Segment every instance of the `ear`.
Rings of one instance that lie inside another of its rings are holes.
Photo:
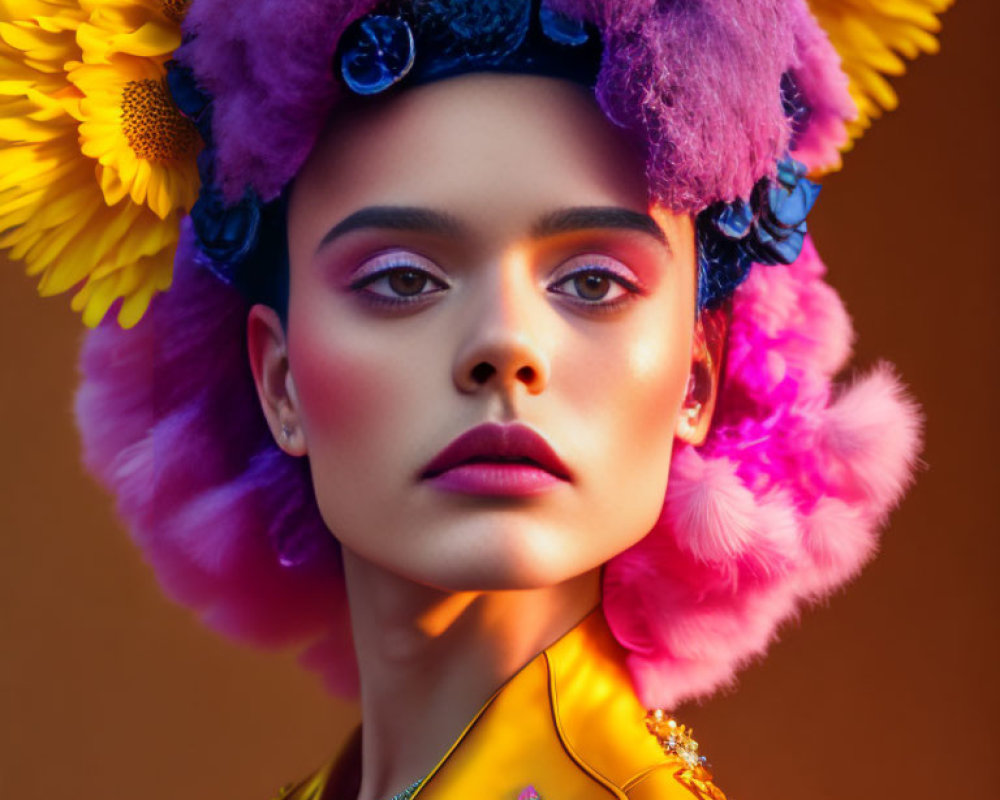
[[[677,422],[676,433],[677,438],[696,447],[704,442],[708,434],[717,399],[726,338],[729,324],[730,309],[726,306],[718,309],[700,311],[696,321],[692,345],[692,359],[687,391]]]
[[[288,454],[300,457],[308,452],[301,424],[298,401],[289,366],[284,328],[275,310],[265,305],[257,304],[252,307],[248,315],[247,324],[248,355],[261,407],[277,445]]]

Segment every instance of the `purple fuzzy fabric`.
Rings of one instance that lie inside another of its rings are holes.
[[[124,332],[109,318],[88,336],[79,362],[83,378],[76,400],[77,419],[82,433],[85,466],[116,493],[118,508],[167,592],[175,601],[194,607],[210,627],[235,638],[263,647],[280,647],[308,641],[336,659],[327,659],[327,678],[339,693],[352,694],[357,684],[338,546],[327,530],[316,507],[307,464],[275,448],[257,401],[246,353],[245,327],[249,305],[240,293],[198,265],[189,219],[184,219],[171,291],[158,295],[139,325]],[[307,553],[311,556],[300,566],[282,566],[278,556]]]
[[[794,266],[756,267],[736,293],[722,393],[710,437],[701,448],[680,447],[674,456],[661,519],[646,538],[608,563],[604,578],[604,610],[613,632],[626,650],[637,690],[646,705],[670,707],[730,680],[739,665],[765,649],[780,621],[793,615],[801,603],[822,597],[851,577],[875,550],[877,529],[908,483],[919,441],[919,415],[886,366],[845,388],[832,383],[849,355],[852,329],[840,300],[823,278],[824,268],[808,240]],[[108,320],[87,337],[81,360],[83,378],[76,405],[87,467],[117,496],[119,511],[170,595],[197,610],[208,625],[228,635],[263,646],[303,646],[302,662],[322,673],[333,691],[350,695],[358,686],[338,546],[319,516],[306,462],[286,456],[274,445],[261,415],[245,352],[246,300],[197,265],[189,224],[184,225],[172,290],[156,297],[144,320],[127,332]]]
[[[552,7],[596,25],[606,46],[596,89],[597,101],[612,120],[637,132],[648,148],[647,169],[652,195],[676,211],[697,211],[713,202],[748,195],[756,180],[774,170],[774,162],[788,149],[789,129],[780,104],[779,88],[782,72],[793,69],[814,111],[799,158],[814,168],[835,163],[836,148],[846,140],[844,120],[854,115],[837,56],[802,0],[552,0]],[[339,37],[350,22],[374,8],[376,2],[301,0],[245,0],[235,15],[229,0],[194,0],[184,27],[195,38],[180,48],[176,57],[193,69],[200,83],[214,98],[214,130],[218,145],[218,174],[227,198],[237,200],[249,183],[265,200],[273,199],[298,172],[342,93],[330,67]]]

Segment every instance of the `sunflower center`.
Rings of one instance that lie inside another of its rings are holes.
[[[165,17],[176,23],[182,22],[190,4],[191,0],[161,0],[161,10]]]
[[[145,79],[127,82],[123,90],[121,108],[122,130],[129,146],[138,157],[151,160],[172,160],[191,154],[196,148],[198,141],[197,131],[193,124],[180,114],[169,95],[164,81]]]

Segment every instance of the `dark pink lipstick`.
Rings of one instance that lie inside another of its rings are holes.
[[[483,496],[526,496],[540,493],[571,480],[570,472],[543,437],[524,425],[487,423],[476,427],[459,436],[440,452],[421,472],[420,478],[442,490]]]

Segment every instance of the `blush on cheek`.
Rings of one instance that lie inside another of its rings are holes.
[[[378,378],[385,373],[378,365],[358,354],[332,344],[329,336],[315,336],[304,330],[303,335],[292,338],[289,343],[289,355],[290,367],[307,432],[326,438],[349,439],[352,434],[363,436],[363,431],[372,429],[374,421],[387,412],[381,406],[387,394]]]

